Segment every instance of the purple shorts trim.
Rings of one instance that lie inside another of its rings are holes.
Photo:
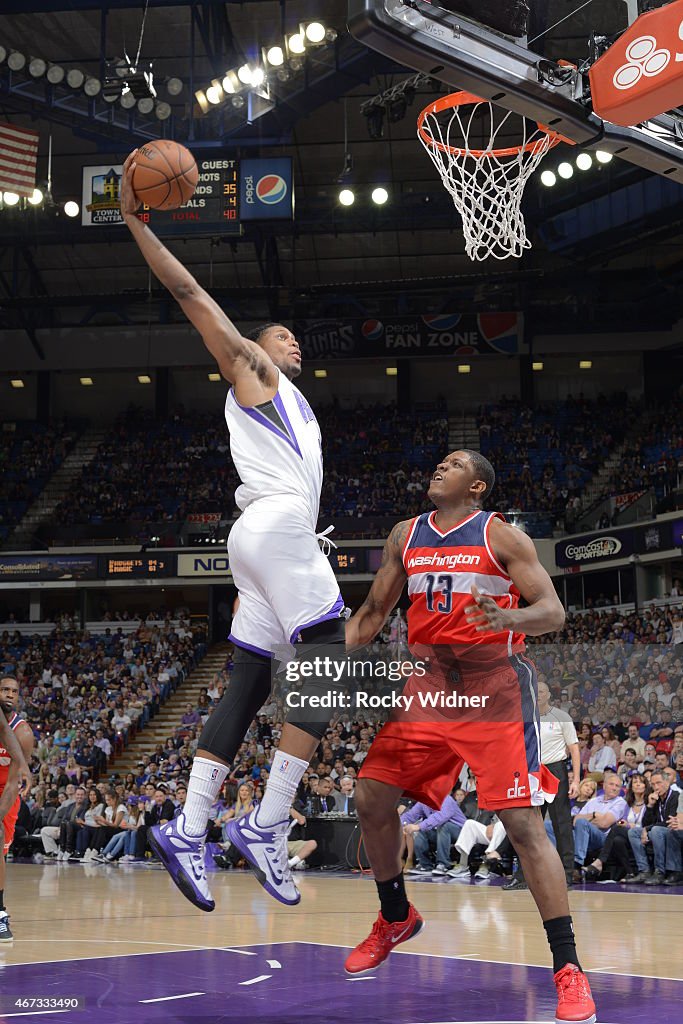
[[[344,607],[344,602],[340,592],[333,606],[328,612],[313,620],[300,625],[294,630],[290,638],[290,643],[295,643],[297,635],[303,630],[321,623],[328,620],[340,617],[340,614]]]
[[[264,656],[268,658],[272,658],[272,652],[260,648],[240,640],[230,633],[227,639],[240,648],[250,651],[250,652]]]

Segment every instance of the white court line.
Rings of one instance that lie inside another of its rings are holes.
[[[542,964],[480,957],[476,954],[455,955],[451,954],[440,954],[403,950],[393,950],[394,954],[411,956],[426,957],[433,959],[466,960],[477,962],[503,964],[513,966],[536,967],[551,970],[547,963]],[[253,947],[261,947],[283,945],[311,945],[337,949],[356,948],[349,945],[308,940],[294,940],[290,939],[244,944]],[[222,951],[224,947],[206,946],[187,947],[176,949],[119,954],[120,958],[158,955],[194,951]],[[29,961],[10,964],[0,964],[0,979],[3,971],[16,966],[29,966],[41,964],[76,962],[83,962],[83,957],[73,957],[55,960]],[[636,973],[632,971],[619,971],[611,969],[615,975],[625,977],[634,977],[683,983],[683,978],[668,976]],[[89,941],[116,942],[129,944],[132,940],[72,940],[85,943]],[[101,956],[87,957],[88,961],[100,959],[110,959],[117,954],[105,954]],[[586,970],[587,974],[598,973],[604,968]],[[244,952],[238,947],[231,947],[230,952]],[[19,940],[15,939],[15,943],[19,941],[28,943],[34,940]]]
[[[27,1011],[16,1013],[2,1013],[2,1019],[13,1017],[35,1016],[42,1015],[53,1014],[51,1015],[69,1012],[71,1011],[68,1009],[60,1009],[56,1010],[43,1010]]]
[[[270,979],[273,975],[261,975],[254,978],[237,983],[241,986],[250,986],[261,982]]]
[[[201,992],[190,992],[192,993],[181,994],[170,996],[141,1000],[137,1002],[144,1004],[158,1003],[168,1001],[205,995],[207,993]]]
[[[281,963],[279,961],[275,960],[267,960],[268,966],[272,969],[278,969],[282,967]]]
[[[250,951],[237,948],[229,947],[204,947],[205,948],[214,948],[219,951],[224,951],[236,953],[241,955],[256,956],[259,954]],[[202,947],[198,947],[201,949]]]

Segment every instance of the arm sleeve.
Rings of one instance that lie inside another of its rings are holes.
[[[402,825],[412,824],[421,821],[422,818],[426,816],[427,811],[423,804],[417,803],[402,815],[400,820]]]
[[[442,805],[441,809],[430,814],[420,823],[420,831],[426,831],[439,827],[452,818],[454,814],[454,810],[457,809],[457,804],[452,797],[447,796]]]
[[[562,732],[564,740],[567,746],[571,746],[573,744],[578,743],[578,738],[574,724],[571,720],[570,721],[562,722]]]

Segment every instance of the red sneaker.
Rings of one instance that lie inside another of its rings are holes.
[[[392,923],[386,921],[380,911],[369,936],[352,951],[345,963],[345,969],[348,974],[357,975],[372,971],[385,961],[392,950],[398,945],[414,937],[423,929],[425,922],[413,905],[409,903],[409,912],[405,921]]]
[[[556,1013],[556,1024],[565,1024],[569,1022],[573,1024],[596,1024],[595,1006],[588,981],[584,973],[575,964],[568,964],[554,975],[558,996],[558,1003]]]

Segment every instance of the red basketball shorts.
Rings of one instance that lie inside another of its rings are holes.
[[[515,710],[514,720],[489,720],[483,716],[466,721],[443,717],[432,721],[389,720],[382,728],[373,742],[358,777],[377,780],[402,789],[407,795],[438,810],[456,783],[466,763],[476,777],[479,808],[493,811],[516,806],[536,806],[554,798],[559,782],[540,761],[540,738],[534,665],[519,655],[513,655],[504,673],[495,675],[495,687],[504,693],[503,707]]]
[[[5,856],[7,854],[13,841],[15,829],[20,807],[20,799],[18,796],[14,803],[10,808],[4,818],[2,823],[4,830],[4,841],[3,850]],[[4,790],[0,789],[0,796]]]

